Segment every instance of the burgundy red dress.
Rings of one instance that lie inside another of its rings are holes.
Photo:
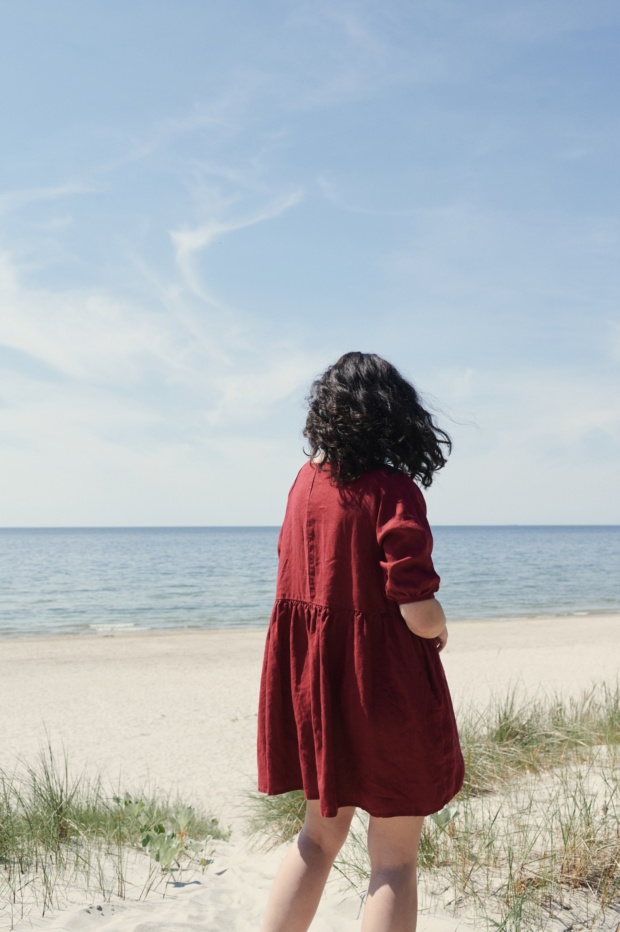
[[[309,461],[301,468],[291,489],[278,544],[279,564],[275,602],[267,634],[261,680],[258,719],[258,789],[270,796],[302,788],[307,799],[319,800],[322,816],[335,817],[340,806],[358,806],[375,817],[427,815],[441,809],[462,786],[464,768],[452,704],[439,653],[434,642],[411,633],[401,615],[398,605],[432,598],[440,583],[431,559],[432,539],[422,494],[411,478],[390,466],[370,471],[350,484],[332,484],[328,466],[322,471]]]

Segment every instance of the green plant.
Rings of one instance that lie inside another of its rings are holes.
[[[25,763],[17,773],[0,772],[0,898],[12,922],[33,911],[44,915],[58,903],[59,889],[73,886],[95,893],[107,901],[113,895],[124,897],[128,892],[127,865],[142,857],[145,867],[138,872],[143,878],[140,895],[147,895],[160,875],[175,870],[205,869],[208,865],[212,841],[229,837],[215,819],[180,803],[145,795],[105,794],[100,779],[73,775],[65,752],[58,758],[49,742],[33,763]]]
[[[208,844],[216,838],[224,837],[216,820],[198,817],[192,807],[181,807],[164,812],[159,804],[140,799],[135,799],[127,793],[113,798],[117,808],[116,838],[127,843],[134,843],[139,835],[141,845],[165,873],[175,867],[180,870],[183,861],[205,868],[209,864]],[[195,840],[199,834],[204,840]]]

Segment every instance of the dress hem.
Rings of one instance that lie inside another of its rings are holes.
[[[458,791],[457,789],[454,794],[447,796],[440,804],[437,808],[421,811],[417,809],[405,811],[392,812],[378,811],[374,806],[368,807],[364,802],[352,800],[338,803],[334,815],[328,815],[323,817],[331,818],[335,818],[339,808],[350,807],[360,808],[369,815],[376,818],[419,817],[426,817],[438,812],[448,804],[455,796]],[[316,796],[306,796],[303,785],[295,784],[282,789],[268,791],[258,786],[258,792],[263,793],[268,796],[276,796],[291,792],[303,791],[306,801],[320,801],[320,797]],[[327,807],[330,811],[332,807]]]

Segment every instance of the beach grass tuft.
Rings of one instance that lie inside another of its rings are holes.
[[[292,840],[300,831],[305,817],[306,801],[302,790],[297,790],[275,796],[269,796],[259,793],[248,793],[248,832],[253,838],[254,846],[262,850],[270,850],[285,842]]]
[[[617,746],[620,742],[620,681],[613,686],[601,683],[576,697],[541,696],[531,698],[520,695],[516,688],[511,688],[504,697],[496,697],[484,710],[464,709],[459,717],[459,729],[466,767],[465,783],[460,795],[478,795],[489,792],[524,773],[537,773],[560,767],[573,761],[587,758],[592,749],[598,746]]]
[[[106,792],[100,779],[72,773],[66,753],[57,755],[49,742],[34,762],[24,764],[11,774],[0,770],[0,914],[10,924],[33,912],[44,916],[60,902],[63,892],[73,887],[95,894],[105,901],[113,897],[145,896],[167,872],[207,866],[209,843],[229,836],[216,819],[180,802],[149,795]]]

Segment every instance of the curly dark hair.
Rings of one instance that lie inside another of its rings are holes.
[[[303,434],[310,443],[309,457],[314,457],[322,450],[323,460],[317,464],[321,470],[329,465],[335,481],[346,483],[359,478],[364,472],[387,465],[403,471],[426,488],[432,484],[434,473],[445,465],[452,446],[450,437],[434,423],[432,416],[422,405],[416,389],[388,361],[377,355],[349,351],[313,382],[307,400],[309,409]]]

